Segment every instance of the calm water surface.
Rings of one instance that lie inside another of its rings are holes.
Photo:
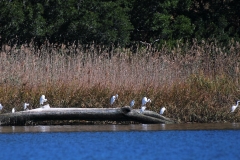
[[[240,124],[236,123],[215,123],[213,124],[194,124],[144,125],[90,125],[68,126],[10,126],[0,126],[0,160],[23,159],[35,159],[33,160],[42,159],[106,159],[150,159],[148,160],[157,159],[224,159],[239,160],[240,156],[239,152],[240,148]]]

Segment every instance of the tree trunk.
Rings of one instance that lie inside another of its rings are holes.
[[[146,124],[169,123],[175,123],[174,121],[159,114],[155,112],[151,111],[147,111],[147,110],[142,113],[141,114],[140,109],[132,109],[128,106],[120,108],[39,108],[26,111],[20,111],[20,112],[0,114],[0,125],[25,125],[29,121],[35,121],[58,120],[76,120],[99,121],[103,121],[107,120],[114,121],[133,121]]]

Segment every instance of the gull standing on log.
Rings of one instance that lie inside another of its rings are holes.
[[[42,95],[40,98],[40,106],[44,104],[45,101],[46,103],[47,99],[45,99],[45,95]]]
[[[232,112],[236,111],[235,110],[238,106],[240,102],[240,100],[236,102],[238,103],[237,104],[232,106],[231,111]]]
[[[133,99],[130,103],[130,107],[132,108],[134,106],[135,102]]]
[[[4,109],[3,108],[2,104],[0,102],[0,110]]]
[[[143,97],[142,101],[141,112],[143,112],[146,108],[146,104],[147,102],[151,102],[151,100],[146,97]]]
[[[160,111],[160,115],[162,115],[166,109],[165,107],[162,107]]]
[[[116,94],[116,95],[111,97],[110,104],[113,105],[113,104],[118,97],[118,94]]]
[[[25,112],[26,109],[27,111],[28,109],[29,103],[24,103],[23,107]]]
[[[16,107],[12,108],[12,113],[15,113],[15,108]]]

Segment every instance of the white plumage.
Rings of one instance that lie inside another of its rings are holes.
[[[3,108],[2,104],[0,102],[0,110],[4,109]]]
[[[46,103],[47,99],[45,97],[45,95],[42,95],[40,98],[40,105],[43,105],[45,101]]]
[[[23,110],[28,110],[29,103],[24,103],[23,108],[25,109]]]
[[[51,108],[49,104],[47,104],[41,107],[44,109],[48,109]]]
[[[113,104],[118,97],[118,94],[116,94],[116,95],[111,97],[110,104],[113,105]]]
[[[231,111],[232,112],[234,112],[237,107],[238,107],[240,100],[236,102],[238,103],[237,104],[232,106]]]
[[[135,103],[135,101],[133,99],[130,103],[130,107],[133,107]]]
[[[142,106],[145,106],[147,102],[151,102],[151,100],[146,97],[143,97],[142,102]]]
[[[141,106],[141,112],[145,111],[146,107],[147,106]]]
[[[15,113],[15,108],[12,108],[12,113]]]
[[[166,109],[165,107],[162,107],[160,111],[161,116],[162,115]]]
[[[151,102],[151,100],[146,97],[143,97],[142,102],[141,108],[141,112],[143,112],[146,108],[146,106],[147,102]]]

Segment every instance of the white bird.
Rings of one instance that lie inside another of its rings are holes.
[[[141,112],[145,111],[146,107],[147,106],[141,106]]]
[[[47,99],[45,99],[45,95],[42,95],[40,98],[40,105],[43,105],[45,101],[46,103]]]
[[[113,104],[118,97],[118,94],[116,94],[116,95],[111,97],[110,104],[113,105]]]
[[[47,104],[41,107],[44,109],[49,109],[51,107],[49,106],[51,105]]]
[[[0,110],[4,109],[3,108],[2,104],[0,102]]]
[[[143,112],[146,108],[146,104],[147,102],[151,102],[151,100],[146,97],[143,97],[142,101],[141,112]]]
[[[235,110],[238,106],[240,102],[240,100],[236,102],[238,103],[237,104],[232,106],[231,111],[232,112],[236,111]]]
[[[12,108],[12,113],[16,112],[15,111],[15,108]]]
[[[28,110],[29,103],[24,103],[23,108],[25,109],[23,110]]]
[[[130,103],[130,107],[133,107],[135,103],[135,101],[133,99]]]
[[[146,97],[143,97],[142,102],[142,106],[145,106],[147,102],[151,102],[151,100]]]
[[[162,115],[166,109],[165,107],[162,107],[160,111],[161,116]]]

